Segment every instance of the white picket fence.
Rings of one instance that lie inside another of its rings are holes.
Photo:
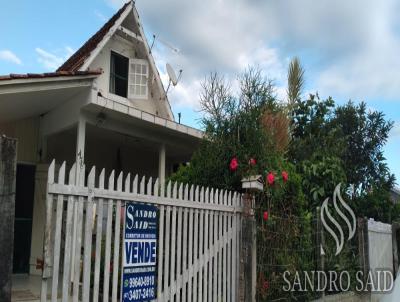
[[[85,168],[81,167],[77,173],[75,163],[70,170],[67,182],[65,161],[58,170],[58,180],[55,182],[56,166],[54,160],[49,168],[46,208],[46,222],[44,252],[44,264],[41,301],[71,301],[75,302],[120,301],[120,279],[122,234],[125,200],[156,205],[159,210],[157,301],[238,301],[240,228],[242,211],[241,195],[237,193],[169,182],[164,190],[157,180],[134,177],[132,181],[129,173],[124,177],[121,172],[117,178],[115,187],[114,171],[109,175],[107,187],[104,168],[97,178],[94,166],[85,180]]]

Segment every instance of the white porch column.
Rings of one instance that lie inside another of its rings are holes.
[[[161,185],[161,192],[164,192],[165,178],[166,172],[165,174],[166,168],[166,149],[165,144],[161,144],[160,148],[159,149],[159,162],[158,173],[159,181]]]
[[[80,180],[79,179],[78,176],[80,175],[81,169],[82,171],[84,165],[85,147],[86,122],[85,120],[81,115],[78,122],[77,131],[76,154],[77,171],[76,174],[77,176],[76,181]]]
[[[84,171],[83,169],[84,167],[85,146],[86,126],[86,120],[80,115],[77,127],[76,153],[76,176],[75,181],[78,186],[81,175]],[[71,268],[70,281],[73,282],[74,274],[75,252],[75,246],[77,234],[77,216],[78,212],[77,205],[75,202],[74,211],[73,230],[71,262]]]

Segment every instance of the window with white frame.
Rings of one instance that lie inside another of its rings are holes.
[[[138,59],[130,59],[129,72],[128,95],[129,98],[136,98],[147,99],[148,95],[148,82],[149,72],[148,63],[146,60]]]

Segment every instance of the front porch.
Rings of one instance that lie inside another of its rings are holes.
[[[68,169],[76,162],[80,165],[103,167],[107,173],[114,170],[117,175],[120,171],[133,173],[159,179],[162,184],[179,164],[188,162],[202,139],[202,132],[194,129],[134,108],[128,103],[124,103],[119,100],[107,100],[96,94],[91,87],[93,77],[84,80],[71,79],[67,85],[57,86],[58,82],[44,83],[42,78],[36,86],[31,86],[27,89],[13,90],[0,95],[0,132],[18,139],[17,167],[30,168],[21,170],[17,178],[25,177],[24,181],[17,182],[17,196],[16,209],[27,206],[31,210],[24,213],[24,217],[16,217],[16,224],[19,220],[24,221],[24,232],[28,234],[29,240],[23,250],[15,245],[14,250],[23,258],[17,274],[13,275],[12,284],[12,301],[39,301],[40,294],[43,259],[43,239],[46,210],[45,202],[46,198],[47,172],[50,163],[54,158],[59,163],[66,161]],[[33,188],[31,196],[22,196],[28,182]],[[29,104],[29,108],[25,108],[18,103],[22,97]],[[55,87],[44,94],[43,89],[49,85]],[[24,174],[26,170],[32,171],[28,178]],[[102,171],[96,171],[97,176]]]

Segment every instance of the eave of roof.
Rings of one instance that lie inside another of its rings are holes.
[[[129,1],[123,5],[124,6],[120,9],[111,17],[107,23],[106,23],[88,40],[65,62],[56,70],[59,71],[76,71],[80,69],[84,63],[85,59],[89,57],[91,53],[97,46],[102,40],[122,14],[130,3]]]
[[[18,74],[0,75],[0,81],[14,80],[27,79],[39,79],[44,78],[65,77],[75,77],[93,75],[100,75],[102,72],[102,70],[88,70],[86,71],[60,71],[45,73],[36,73]]]

